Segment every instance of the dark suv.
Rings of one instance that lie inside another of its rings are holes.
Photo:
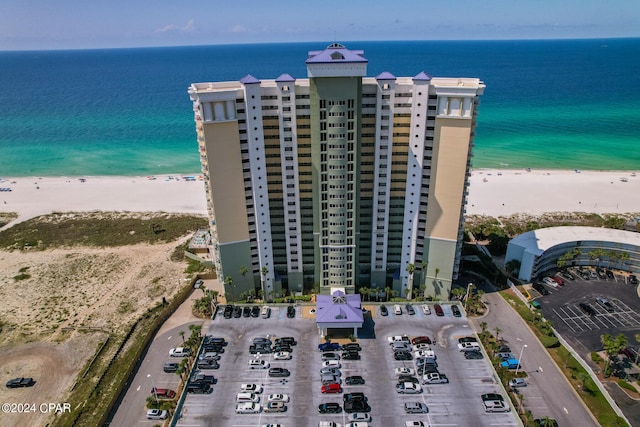
[[[344,402],[344,411],[348,413],[367,413],[371,411],[371,408],[366,401],[358,400],[350,400]]]
[[[319,405],[318,409],[320,414],[332,414],[339,413],[343,410],[342,409],[338,403],[324,403]]]
[[[354,392],[352,393],[348,393],[343,395],[343,400],[344,402],[353,401],[361,401],[365,402],[368,400],[365,394],[361,392]]]
[[[290,318],[294,318],[296,313],[295,307],[290,305],[287,308],[287,317]]]
[[[179,368],[179,363],[167,362],[163,364],[163,371],[167,373],[175,373]]]

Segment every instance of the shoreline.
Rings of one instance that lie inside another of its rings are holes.
[[[0,213],[14,212],[18,214],[17,222],[37,216],[55,212],[121,211],[144,212],[168,212],[207,215],[204,181],[200,175],[178,174],[173,175],[127,176],[88,176],[30,177],[0,178]],[[544,169],[471,169],[469,191],[465,215],[509,216],[515,214],[538,215],[549,212],[640,213],[640,171],[607,171]]]

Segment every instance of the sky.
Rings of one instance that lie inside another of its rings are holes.
[[[258,0],[230,1],[208,0],[196,2],[172,0],[0,0],[0,50],[39,50],[259,43],[324,41],[434,40],[548,39],[640,37],[640,0],[458,0],[454,1],[414,0],[315,0]]]

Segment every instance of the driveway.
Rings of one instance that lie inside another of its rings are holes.
[[[502,331],[499,336],[508,342],[514,356],[519,357],[522,353],[521,364],[523,369],[528,375],[528,386],[519,389],[524,398],[524,405],[526,409],[530,410],[535,418],[547,416],[556,419],[561,426],[598,426],[598,424],[544,348],[524,321],[497,292],[485,294],[484,298],[489,308],[489,313],[480,318],[475,318],[471,321],[477,331],[481,330],[480,323],[484,321],[488,326],[488,330],[495,334],[494,328],[499,327]]]

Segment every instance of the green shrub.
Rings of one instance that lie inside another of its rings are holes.
[[[593,352],[589,355],[591,356],[591,360],[596,363],[601,363],[603,360],[598,353],[594,352]]]
[[[559,346],[559,340],[554,336],[542,335],[544,336],[540,336],[540,342],[547,348],[554,348]]]

